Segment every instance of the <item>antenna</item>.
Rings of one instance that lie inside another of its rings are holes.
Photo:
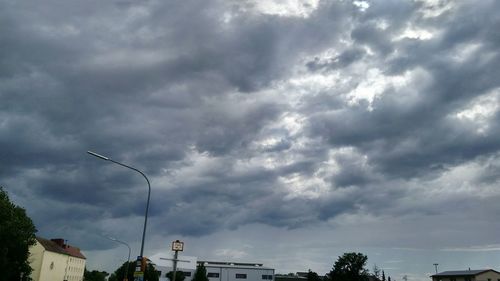
[[[437,263],[432,264],[435,266],[435,271],[437,275],[438,273],[438,265],[440,264]]]

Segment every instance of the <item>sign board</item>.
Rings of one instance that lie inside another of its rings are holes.
[[[172,243],[172,251],[183,251],[184,243],[178,240],[177,240],[173,242]]]

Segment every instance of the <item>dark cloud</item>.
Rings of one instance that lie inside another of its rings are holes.
[[[499,69],[498,2],[439,2],[437,6],[423,1],[367,1],[365,9],[348,1],[320,1],[307,15],[277,14],[257,2],[197,1],[130,1],[70,3],[48,2],[41,6],[34,3],[0,1],[0,182],[31,215],[43,236],[69,236],[88,251],[112,249],[99,235],[104,234],[134,241],[140,236],[147,186],[140,174],[86,154],[89,149],[144,171],[151,180],[152,190],[149,231],[152,237],[179,235],[199,239],[225,231],[241,231],[251,226],[271,226],[291,232],[320,227],[348,233],[353,224],[390,219],[394,232],[402,220],[416,221],[406,234],[413,240],[395,237],[380,229],[380,237],[393,237],[396,244],[423,245],[417,230],[435,228],[431,236],[444,243],[464,243],[467,232],[451,242],[446,240],[461,229],[451,222],[444,238],[435,227],[436,219],[452,220],[457,218],[448,214],[458,205],[469,211],[468,222],[481,215],[484,223],[498,221],[498,210],[495,206],[500,132],[498,103]],[[366,246],[371,242],[362,234],[345,236]],[[495,244],[494,237],[486,233],[476,240]],[[387,242],[382,238],[374,244]]]

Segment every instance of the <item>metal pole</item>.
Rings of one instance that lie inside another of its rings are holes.
[[[171,281],[175,281],[176,279],[177,263],[178,255],[178,251],[176,250],[174,254],[173,265],[173,276]]]
[[[150,199],[151,188],[149,179],[147,177],[144,173],[136,168],[127,165],[114,160],[102,155],[96,153],[91,151],[87,151],[87,153],[103,160],[109,161],[124,167],[128,168],[137,172],[143,176],[146,181],[148,185],[148,194],[146,208],[145,213],[145,217],[141,243],[140,256],[142,259],[143,255],[143,254],[145,238],[147,223],[148,214]]]

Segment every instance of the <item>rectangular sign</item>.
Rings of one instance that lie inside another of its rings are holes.
[[[172,250],[175,251],[183,251],[183,249],[184,243],[178,240],[177,240],[173,242],[172,243]]]

